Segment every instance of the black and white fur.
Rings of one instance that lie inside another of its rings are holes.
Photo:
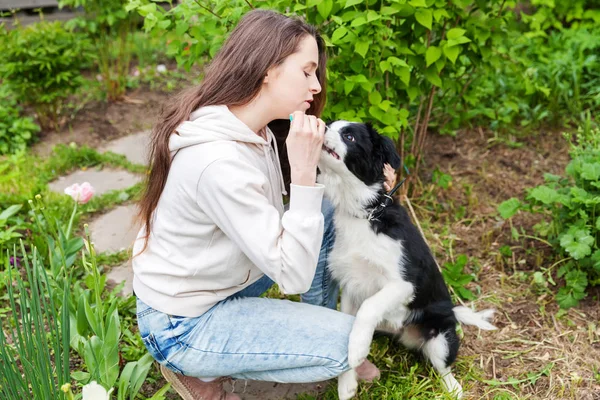
[[[353,397],[358,389],[355,369],[367,358],[375,329],[398,334],[402,343],[408,348],[417,349],[428,359],[440,374],[447,390],[458,397],[462,397],[462,388],[449,369],[455,360],[460,345],[455,326],[459,322],[488,330],[496,329],[488,321],[493,315],[493,310],[485,310],[477,313],[466,307],[455,307],[442,276],[426,243],[411,221],[405,209],[396,201],[384,208],[382,212],[369,220],[369,212],[384,200],[384,164],[388,163],[396,169],[400,166],[400,159],[391,140],[377,133],[370,125],[337,120],[327,126],[319,167],[318,181],[325,185],[325,194],[333,203],[335,210],[334,218],[336,237],[334,246],[329,256],[329,266],[333,279],[338,281],[342,289],[341,311],[356,316],[349,342],[349,364],[353,369],[339,376],[338,387],[339,397],[343,400]]]

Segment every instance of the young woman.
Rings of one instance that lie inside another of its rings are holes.
[[[184,399],[240,399],[237,395],[223,391],[223,377],[282,382],[310,382],[328,380],[349,369],[346,348],[354,317],[336,311],[338,288],[328,279],[327,254],[334,238],[331,207],[323,200],[323,187],[315,183],[317,163],[321,153],[325,125],[319,117],[325,104],[325,44],[312,25],[271,11],[255,10],[246,14],[208,67],[201,85],[180,95],[167,106],[153,132],[150,173],[147,188],[139,207],[143,226],[134,245],[133,269],[139,331],[147,348],[160,364],[162,373]],[[287,194],[274,133],[268,124],[294,119],[279,135],[285,139],[290,180],[289,207],[283,207],[282,194]],[[285,294],[302,294],[302,303],[260,297],[275,282]],[[367,361],[358,368],[359,377],[371,380],[379,375],[377,368]]]

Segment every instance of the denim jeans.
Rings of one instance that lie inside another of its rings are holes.
[[[140,334],[148,350],[157,361],[178,373],[203,378],[230,376],[234,378],[289,383],[318,382],[333,378],[350,369],[347,358],[349,337],[354,317],[336,311],[339,289],[330,278],[327,267],[328,254],[334,240],[333,209],[330,203],[324,199],[322,209],[325,219],[324,236],[315,276],[310,290],[301,296],[302,302],[264,298],[258,297],[272,286],[273,282],[266,275],[250,286],[218,303],[201,316],[192,318],[163,314],[137,299],[137,315]]]

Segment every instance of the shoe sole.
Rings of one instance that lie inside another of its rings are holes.
[[[180,381],[175,374],[175,373],[163,365],[161,363],[160,368],[161,373],[166,380],[171,384],[173,388],[180,396],[184,400],[197,400],[189,391]]]

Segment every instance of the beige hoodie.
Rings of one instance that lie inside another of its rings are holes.
[[[313,187],[290,185],[290,209],[284,212],[281,194],[285,192],[282,176],[272,132],[267,128],[268,143],[233,115],[226,106],[208,106],[199,109],[177,128],[178,135],[172,134],[169,144],[173,160],[165,187],[153,216],[153,224],[147,247],[142,253],[133,258],[134,291],[141,300],[155,309],[169,314],[192,317],[199,316],[218,302],[248,286],[266,274],[287,294],[305,293],[310,287],[315,271],[323,234],[323,218],[321,204],[324,188],[320,184]],[[142,227],[134,244],[133,255],[137,254],[142,250],[145,231]]]

